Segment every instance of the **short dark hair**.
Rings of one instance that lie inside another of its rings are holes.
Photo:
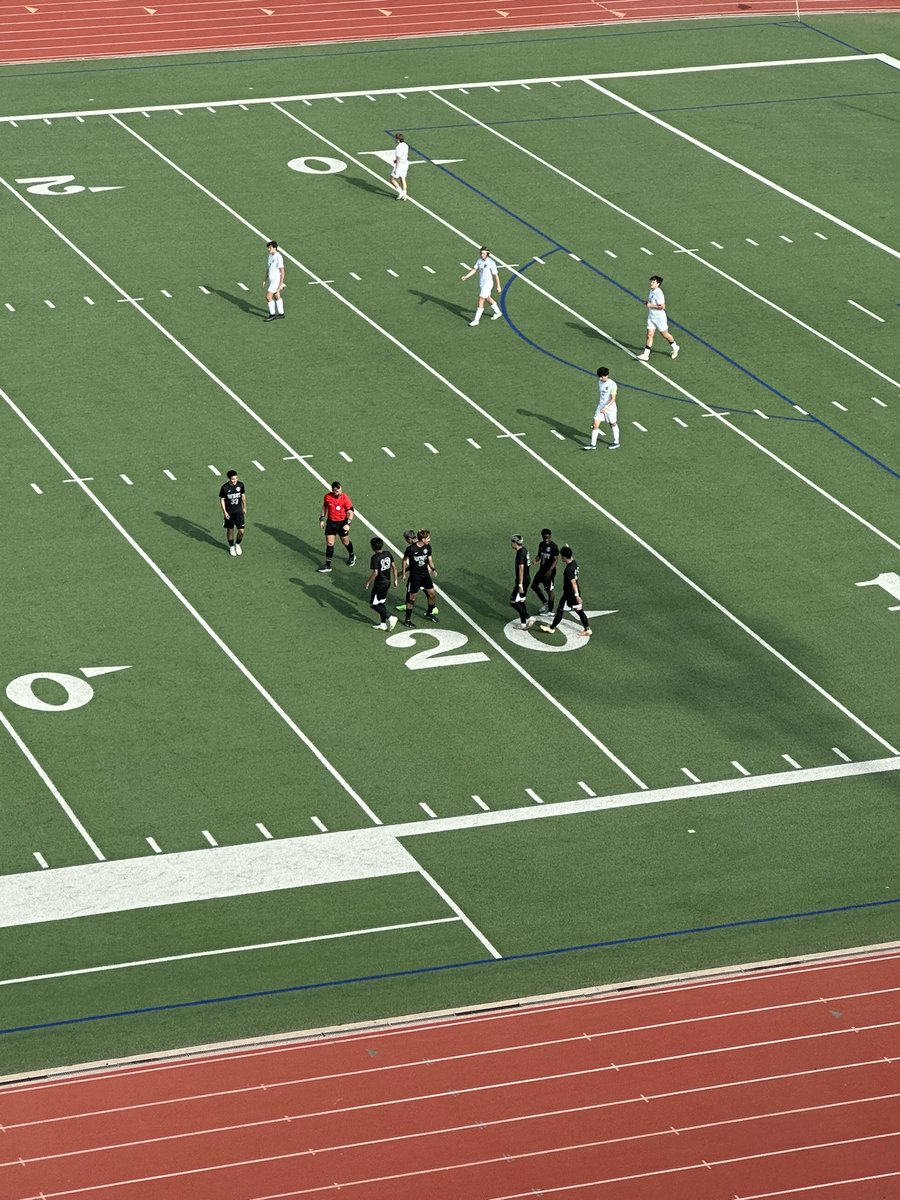
[[[332,489],[335,488],[339,488],[342,486],[341,485],[340,481],[333,481],[331,485]]]
[[[375,551],[379,551],[383,548],[384,544],[383,540],[379,537],[372,537],[370,540],[370,544],[371,548]]]
[[[655,280],[657,284],[663,284],[663,277],[659,275],[652,275],[649,279],[651,283]]]
[[[398,132],[394,134],[394,136],[396,141],[401,142],[405,142],[405,137],[403,133]]]
[[[430,530],[426,529],[420,529],[417,534],[417,538],[420,540],[424,540],[430,537]]]
[[[481,245],[479,253],[487,251],[486,252],[490,253],[489,249],[490,248],[486,246],[482,246]]]
[[[599,367],[596,372],[598,377],[603,376],[609,376],[609,368],[604,366],[605,367]]]
[[[565,559],[571,559],[573,556],[573,551],[570,546],[566,545],[561,548],[560,552],[560,556]]]
[[[227,478],[237,477],[237,472],[233,469],[227,471]]]
[[[278,243],[272,239],[271,241],[267,242],[267,248],[271,247],[272,248],[278,249]]]
[[[541,536],[551,536],[552,532],[549,528],[545,528],[541,530]]]

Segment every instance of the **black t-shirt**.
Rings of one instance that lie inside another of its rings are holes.
[[[515,575],[514,582],[517,587],[519,583],[519,571],[520,565],[524,567],[521,586],[526,589],[530,582],[530,560],[528,552],[524,547],[519,547],[516,552],[515,561]]]
[[[374,553],[371,557],[370,564],[370,570],[376,571],[377,573],[373,580],[373,586],[377,587],[380,585],[389,585],[391,581],[391,567],[393,563],[393,557],[385,550]]]
[[[242,497],[245,493],[245,486],[243,482],[239,480],[229,480],[221,486],[219,494],[220,498],[224,499],[227,510],[231,513],[235,513],[241,511],[242,507]]]
[[[576,586],[579,576],[579,568],[576,560],[572,559],[566,565],[563,574],[564,591],[566,595],[574,597],[576,590]]]
[[[546,542],[542,540],[537,549],[535,557],[539,563],[539,571],[544,572],[554,560],[559,557],[559,549],[556,543],[552,541]]]
[[[404,557],[407,563],[407,573],[411,579],[430,580],[430,574],[428,568],[428,561],[432,553],[432,548],[429,542],[424,545],[414,543],[407,548]]]

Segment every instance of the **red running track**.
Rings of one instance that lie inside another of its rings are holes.
[[[272,1200],[290,1197],[339,1197],[355,1200],[524,1200],[539,1196],[578,1200],[726,1200],[896,1200],[900,1190],[900,950],[868,957],[817,963],[467,1016],[99,1072],[0,1089],[0,1195],[6,1200],[82,1197],[88,1200]]]
[[[795,13],[795,0],[455,0],[148,0],[147,4],[117,0],[36,0],[30,4],[0,0],[0,61],[5,63],[309,44],[583,25],[626,20],[652,20],[740,14]],[[804,15],[841,11],[885,11],[900,7],[900,0],[800,0]]]

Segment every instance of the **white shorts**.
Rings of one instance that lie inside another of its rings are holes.
[[[282,285],[281,282],[280,275],[269,276],[267,280],[266,289],[267,293],[277,293]]]
[[[404,162],[399,164],[395,164],[392,169],[392,178],[399,179],[404,179],[407,177],[408,169],[408,162]]]
[[[594,414],[594,421],[596,422],[604,420],[611,425],[617,424],[617,403],[612,403],[604,410],[598,405]]]
[[[493,291],[493,280],[491,280],[485,284],[481,285],[479,294],[482,299],[490,299]]]
[[[648,310],[647,329],[663,332],[668,332],[668,324],[665,310]]]

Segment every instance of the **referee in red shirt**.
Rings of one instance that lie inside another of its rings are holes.
[[[324,530],[326,543],[325,563],[316,570],[321,573],[331,572],[334,552],[335,538],[339,537],[348,554],[347,565],[351,567],[356,564],[356,556],[349,535],[350,526],[354,516],[353,504],[349,496],[343,491],[340,481],[334,481],[331,486],[331,491],[325,493],[320,514],[320,527]]]

